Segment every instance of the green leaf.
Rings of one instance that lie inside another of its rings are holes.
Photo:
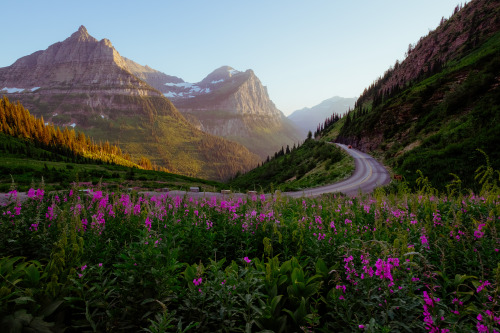
[[[64,303],[64,300],[59,300],[51,303],[42,309],[40,313],[43,317],[47,317],[54,313],[54,312],[60,305]]]
[[[29,302],[35,302],[35,301],[32,297],[26,296],[22,296],[24,297],[19,297],[15,299],[14,300],[15,303],[19,305],[22,304],[27,304]]]
[[[478,278],[474,276],[470,276],[457,274],[456,273],[454,282],[456,286],[461,284],[465,282],[466,280],[471,279],[476,279]]]
[[[326,277],[328,274],[328,269],[323,259],[319,258],[316,263],[316,272],[322,276],[322,277]]]
[[[26,276],[29,281],[30,285],[34,287],[38,286],[38,285],[40,281],[40,272],[36,266],[34,265],[29,265],[25,270]]]
[[[273,312],[274,313],[282,298],[282,295],[278,295],[273,298],[271,302],[271,312]]]

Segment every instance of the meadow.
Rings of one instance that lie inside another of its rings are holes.
[[[500,278],[500,193],[496,173],[484,166],[477,175],[483,191],[476,194],[462,190],[458,180],[448,185],[446,193],[438,193],[421,174],[414,192],[403,182],[388,188],[352,198],[337,194],[314,198],[294,199],[278,195],[219,199],[208,197],[201,199],[106,192],[97,186],[87,193],[74,188],[57,192],[31,188],[25,201],[20,201],[14,188],[7,194],[8,203],[0,208],[0,325],[10,333],[29,328],[39,332],[123,331],[172,332],[500,332],[499,282]]]

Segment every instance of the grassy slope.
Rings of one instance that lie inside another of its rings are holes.
[[[233,188],[240,190],[257,190],[270,191],[275,189],[279,189],[284,191],[297,190],[318,186],[335,182],[345,178],[352,173],[354,166],[353,160],[344,152],[339,148],[324,141],[306,140],[302,145],[289,153],[272,159],[261,166],[245,174],[241,175],[230,181],[229,185]]]
[[[439,188],[443,189],[445,184],[452,179],[449,173],[455,173],[461,178],[465,187],[475,188],[476,184],[473,179],[475,169],[484,163],[484,158],[475,148],[480,148],[489,155],[493,166],[497,169],[500,167],[500,153],[498,149],[500,145],[500,124],[499,117],[500,93],[498,72],[500,72],[500,33],[497,33],[481,46],[463,58],[449,62],[441,72],[411,86],[399,94],[386,101],[366,115],[357,118],[351,127],[341,135],[349,137],[374,137],[370,130],[382,131],[383,139],[376,149],[395,170],[404,175],[412,184],[417,177],[416,170],[421,170]]]
[[[172,189],[186,189],[191,186],[199,186],[204,190],[219,190],[224,186],[220,183],[163,172],[127,168],[123,166],[104,164],[88,164],[76,163],[71,159],[53,152],[36,147],[33,143],[0,133],[0,158],[2,162],[0,166],[0,192],[8,191],[13,179],[20,191],[26,190],[34,183],[39,183],[43,177],[47,189],[65,189],[70,183],[75,181],[96,183],[100,181],[107,183],[113,188],[119,185],[126,188],[130,187],[157,188],[168,187]],[[28,149],[30,157],[25,153]]]
[[[85,105],[88,97],[77,94],[43,96],[39,99],[28,96],[21,96],[23,104],[28,105],[32,114],[53,121],[67,123],[71,120],[77,124],[76,129],[92,137],[97,141],[107,141],[118,144],[122,150],[127,151],[135,161],[142,156],[149,158],[152,162],[164,167],[173,172],[193,177],[222,180],[230,177],[237,172],[247,171],[257,164],[260,159],[242,146],[230,141],[204,133],[196,129],[187,122],[168,99],[161,97],[148,97],[117,95],[99,96],[104,99],[112,97],[113,109],[103,106],[92,109]],[[52,117],[56,109],[61,114]],[[105,114],[104,120],[100,114]]]

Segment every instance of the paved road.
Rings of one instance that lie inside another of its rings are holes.
[[[328,185],[296,192],[284,192],[281,194],[296,198],[305,196],[312,197],[327,193],[341,192],[347,195],[355,195],[360,191],[364,193],[368,193],[373,191],[378,186],[384,185],[390,183],[390,176],[386,169],[377,161],[369,155],[355,149],[349,149],[346,145],[340,144],[336,144],[345,150],[354,158],[355,164],[355,170],[351,177],[340,182]],[[241,193],[224,194],[213,192],[201,192],[197,193],[174,190],[166,193],[152,192],[140,192],[152,196],[157,196],[162,194],[166,194],[171,197],[182,196],[186,195],[195,198],[209,198],[215,196],[219,198],[244,197],[248,195]],[[8,202],[8,195],[4,194],[0,196],[0,205]],[[21,200],[26,200],[26,193],[19,192],[18,195]],[[266,194],[265,197],[270,197],[272,194]]]
[[[285,192],[284,194],[293,197],[312,196],[316,196],[327,193],[340,192],[349,195],[355,195],[360,191],[364,193],[369,193],[379,186],[388,184],[391,179],[389,174],[382,164],[381,164],[369,155],[353,148],[349,149],[346,145],[340,144],[336,144],[345,150],[354,158],[355,166],[355,170],[351,177],[340,182],[328,185],[310,189],[299,192]]]
[[[295,192],[284,192],[281,194],[295,198],[304,197],[312,197],[327,193],[341,192],[347,195],[356,195],[360,191],[363,193],[369,193],[379,186],[388,184],[391,179],[389,174],[382,164],[369,155],[353,148],[349,149],[346,145],[340,144],[336,144],[350,154],[354,158],[355,166],[355,171],[349,178],[337,183]],[[220,198],[229,197],[245,197],[247,194],[239,193],[233,193],[229,195],[222,195],[221,193],[207,192],[203,192],[195,193],[183,191],[171,191],[167,193],[171,197],[188,195],[190,197],[199,198],[216,196]],[[158,192],[146,192],[150,195],[158,195]],[[272,194],[266,194],[267,198]]]

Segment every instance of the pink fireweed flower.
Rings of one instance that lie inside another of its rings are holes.
[[[145,221],[145,225],[148,229],[149,232],[151,229],[152,222],[149,216],[148,215]]]
[[[29,189],[27,194],[28,198],[32,199],[34,198],[36,194],[34,189],[32,188]]]
[[[346,289],[347,289],[345,285],[336,285],[336,289],[338,290],[342,290],[344,294],[345,292],[346,294]]]
[[[429,245],[428,240],[425,234],[422,234],[421,237],[420,236],[422,246],[423,246],[428,249],[430,249]]]
[[[483,237],[484,236],[484,232],[481,231],[482,229],[486,224],[479,224],[478,227],[478,229],[474,231],[474,237],[477,239],[479,239]]]
[[[425,325],[429,331],[434,332],[440,332],[438,328],[434,325],[434,319],[433,319],[431,314],[429,311],[429,307],[434,307],[434,304],[440,301],[440,299],[439,298],[430,296],[425,290],[423,293],[424,302],[423,306],[424,312],[423,310],[424,317],[423,322],[424,320]],[[442,330],[441,330],[441,332],[447,332]]]
[[[244,257],[243,259],[246,263],[250,263],[251,261],[248,257]]]
[[[140,204],[139,203],[134,206],[134,210],[133,211],[134,215],[136,215],[140,214],[141,210]]]
[[[397,258],[389,258],[388,257],[387,262],[381,259],[378,259],[375,265],[376,268],[375,275],[379,276],[382,279],[387,279],[391,281],[390,287],[391,286],[393,285],[393,277],[391,271],[392,267],[398,267],[399,265],[399,259]]]
[[[196,286],[200,285],[202,283],[202,279],[201,277],[197,279],[196,278],[193,280],[193,284]]]
[[[93,195],[93,201],[96,201],[102,198],[103,194],[102,196],[102,191],[97,191],[95,192],[91,192]]]
[[[478,289],[476,289],[478,293],[480,292],[486,287],[492,284],[490,282],[486,280],[487,281],[482,282],[481,280],[480,282],[481,284],[476,288]]]
[[[353,282],[354,282],[353,277],[354,276],[358,276],[358,274],[354,266],[354,262],[353,261],[354,259],[352,255],[351,256],[344,258],[345,265],[344,266],[346,277],[348,281]]]
[[[50,220],[51,222],[54,218],[54,206],[50,206],[47,208],[48,212],[46,214],[46,218]]]
[[[87,267],[87,265],[83,265],[82,267],[81,265],[81,271],[83,272]]]

